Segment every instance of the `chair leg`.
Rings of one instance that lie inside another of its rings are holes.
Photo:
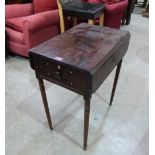
[[[57,0],[58,9],[60,18],[60,29],[62,34],[65,30],[65,27],[64,20],[62,7],[59,1],[60,0]]]
[[[77,24],[77,17],[73,17],[73,26],[76,26]]]
[[[146,13],[150,12],[149,11],[149,2],[146,9]]]
[[[143,5],[141,6],[145,7],[148,1],[149,0],[144,0]]]
[[[104,14],[101,14],[99,18],[99,26],[103,26],[104,24]]]
[[[65,32],[64,20],[61,16],[60,18],[60,27],[61,33]]]

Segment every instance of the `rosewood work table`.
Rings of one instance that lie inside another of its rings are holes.
[[[40,89],[50,129],[53,129],[46,96],[43,80],[44,79],[66,88],[79,94],[84,97],[84,138],[83,145],[85,151],[87,147],[87,141],[89,124],[90,102],[92,95],[96,91],[111,72],[117,66],[110,102],[111,106],[113,99],[118,78],[121,66],[122,59],[127,51],[129,43],[130,37],[130,33],[126,31],[114,29],[93,25],[82,23],[63,33],[35,47],[30,50],[29,54],[29,58],[31,67],[35,70],[36,76],[39,82]]]

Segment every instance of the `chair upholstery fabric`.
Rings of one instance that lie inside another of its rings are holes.
[[[34,9],[34,13],[38,13],[46,11],[50,11],[58,8],[57,5],[57,1],[55,0],[33,0]]]
[[[21,4],[7,5],[5,6],[6,16],[6,30],[8,37],[7,43],[9,48],[11,52],[27,57],[29,49],[53,37],[58,34],[59,30],[59,16],[58,11],[57,9],[49,11],[42,12],[34,14],[34,10],[32,2],[27,4]]]
[[[118,0],[120,1],[114,0],[84,0],[91,3],[101,3],[101,2],[105,4],[106,5],[104,13],[105,17],[104,15],[104,26],[111,27],[111,28],[115,28],[119,29],[121,24],[121,19],[122,21],[123,16],[128,4],[128,0]]]
[[[34,12],[33,8],[33,4],[32,3],[29,3],[25,4],[17,4],[5,5],[5,19],[9,19],[19,17],[28,16],[33,14]]]
[[[6,21],[6,26],[14,30],[21,32],[23,32],[23,22],[25,19],[25,17],[16,17],[18,18],[14,18],[8,19]]]

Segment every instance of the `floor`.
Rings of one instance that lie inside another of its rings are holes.
[[[148,44],[149,36],[148,32],[149,26],[149,20],[139,15],[133,14],[131,24],[128,26],[124,26],[120,29],[129,30],[131,34],[131,39],[128,51],[123,62],[115,96],[112,107],[109,107],[109,100],[115,71],[113,71],[98,90],[93,96],[91,101],[90,126],[88,141],[88,147],[87,151],[82,151],[83,133],[83,98],[77,94],[48,82],[45,82],[50,109],[53,122],[54,130],[52,131],[49,130],[45,114],[43,107],[38,85],[34,72],[30,67],[27,59],[16,56],[17,57],[9,57],[6,61],[6,142],[6,155],[148,155],[149,153],[148,145],[149,133],[149,120],[148,116],[149,112],[148,81],[149,65],[149,49]]]

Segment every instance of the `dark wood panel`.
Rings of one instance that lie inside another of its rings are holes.
[[[77,92],[82,92],[83,95],[85,91],[85,82],[86,78],[84,73],[83,75],[83,72],[78,71],[71,68],[69,68],[63,65],[53,62],[52,62],[45,58],[41,58],[37,56],[38,57],[32,55],[30,56],[33,63],[34,64],[33,67],[41,77],[49,81],[51,81],[57,84],[61,85],[66,88],[73,89]]]

